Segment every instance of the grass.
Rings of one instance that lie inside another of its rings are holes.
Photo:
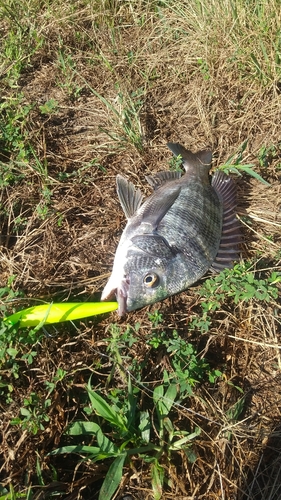
[[[0,401],[2,417],[2,454],[0,470],[0,499],[76,498],[86,499],[135,497],[139,499],[210,498],[245,500],[280,498],[280,344],[281,245],[280,234],[280,91],[281,87],[280,42],[280,6],[278,0],[225,0],[221,2],[157,0],[51,2],[0,0],[1,39],[0,160],[0,306],[1,317],[44,300],[98,300],[110,270],[125,220],[115,194],[115,175],[121,172],[149,193],[144,177],[160,170],[181,168],[179,159],[172,158],[165,145],[170,141],[179,142],[194,150],[212,148],[213,166],[231,174],[237,183],[239,216],[243,232],[241,260],[232,270],[209,276],[188,291],[118,320],[116,314],[36,329],[19,329],[0,322]]]
[[[87,390],[91,404],[86,414],[91,418],[92,414],[102,417],[103,422],[111,428],[111,441],[103,432],[101,426],[91,420],[77,421],[68,429],[67,434],[71,436],[79,436],[79,440],[84,439],[88,436],[95,436],[98,446],[76,445],[65,446],[50,453],[55,454],[78,453],[87,457],[94,462],[111,459],[111,463],[99,493],[99,498],[109,498],[113,496],[121,482],[125,463],[143,460],[143,464],[149,463],[151,467],[151,485],[155,498],[161,499],[164,483],[169,483],[169,477],[165,477],[165,469],[161,464],[167,455],[170,459],[173,453],[184,451],[191,461],[191,441],[199,435],[199,429],[192,433],[185,431],[177,431],[169,417],[170,412],[177,398],[178,389],[176,384],[171,384],[165,389],[163,385],[156,386],[153,392],[153,399],[155,414],[152,418],[147,410],[139,411],[138,392],[134,389],[129,376],[128,381],[127,403],[116,398],[115,404],[110,404],[96,392],[92,390],[90,382],[88,383]],[[154,429],[157,435],[156,442],[151,441],[151,434]]]

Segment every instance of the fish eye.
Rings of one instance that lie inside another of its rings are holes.
[[[143,280],[143,281],[146,287],[152,288],[158,285],[159,281],[159,278],[157,274],[155,273],[150,273],[146,275],[145,276]]]

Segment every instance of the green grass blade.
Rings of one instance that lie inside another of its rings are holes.
[[[122,432],[126,432],[127,430],[126,420],[114,410],[114,408],[109,405],[101,396],[91,389],[90,381],[87,388],[91,404],[96,414],[100,416],[110,423],[115,427],[119,428]]]
[[[226,413],[227,416],[230,421],[232,421],[236,422],[244,409],[246,397],[244,396],[243,395],[231,408],[230,407]]]
[[[44,480],[43,477],[42,471],[40,463],[40,459],[38,455],[37,454],[36,465],[36,470],[38,482],[41,486],[45,486]]]
[[[93,422],[81,421],[77,421],[67,430],[67,434],[70,435],[74,436],[81,435],[94,435],[100,430],[100,426],[97,424]]]
[[[264,184],[268,186],[271,184],[264,179],[254,170],[250,167],[246,165],[243,165],[239,166],[239,165],[235,167],[239,170],[241,170],[251,176],[255,178]]]
[[[99,429],[96,435],[97,439],[97,442],[102,452],[107,454],[114,455],[118,454],[118,449],[103,433],[101,429]]]
[[[168,415],[175,400],[177,393],[177,386],[174,384],[170,384],[164,396],[164,390],[163,386],[159,386],[154,389],[153,397],[156,408],[162,418]]]
[[[111,499],[118,487],[121,481],[123,473],[123,467],[127,454],[123,453],[116,458],[111,465],[107,473],[101,488],[99,495],[98,500],[111,500]]]
[[[238,175],[241,176],[241,172],[244,172],[249,175],[255,178],[265,185],[270,186],[270,183],[269,183],[258,174],[253,168],[254,164],[243,164],[241,165],[237,164],[231,165],[227,163],[224,163],[226,164],[220,166],[218,170],[223,170],[226,174],[233,173]]]
[[[184,449],[184,446],[188,443],[194,438],[197,437],[198,434],[193,433],[190,436],[184,437],[178,440],[171,445],[170,444],[170,449],[171,451],[175,451],[179,450]]]
[[[133,388],[130,375],[129,374],[128,383],[128,414],[127,412],[128,424],[127,426],[129,430],[133,424],[134,426],[136,411],[137,399],[133,391]]]
[[[64,446],[56,449],[49,453],[49,455],[57,455],[62,454],[77,453],[94,455],[98,455],[100,452],[100,448],[91,446],[81,445],[71,445],[67,446]]]
[[[152,487],[154,496],[154,500],[160,500],[162,496],[162,492],[164,479],[164,469],[159,465],[158,461],[154,461],[156,462],[152,464],[151,472],[152,480]]]
[[[148,444],[150,440],[151,424],[148,410],[146,410],[141,412],[140,413],[140,420],[139,429],[141,433],[141,436],[143,441]]]

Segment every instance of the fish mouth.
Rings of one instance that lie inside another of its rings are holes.
[[[128,296],[129,286],[130,283],[129,278],[123,278],[119,287],[117,287],[116,292],[116,297],[118,304],[118,308],[117,312],[120,317],[127,313],[127,300]]]
[[[104,290],[101,297],[101,301],[107,300],[115,294],[118,304],[118,308],[117,312],[120,317],[128,312],[127,306],[127,302],[130,282],[129,277],[123,277],[119,283],[119,284],[116,288],[116,281],[114,284],[109,281]]]

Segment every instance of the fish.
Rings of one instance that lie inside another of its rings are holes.
[[[213,153],[209,150],[193,153],[178,143],[167,143],[168,147],[176,157],[181,156],[185,173],[177,171],[161,171],[153,175],[146,176],[146,180],[153,189],[153,193],[143,201],[142,191],[119,173],[116,178],[117,194],[127,222],[116,251],[111,275],[101,295],[101,300],[107,300],[115,294],[118,305],[119,316],[162,300],[187,289],[193,285],[209,271],[218,272],[226,268],[230,268],[239,257],[240,225],[236,215],[237,200],[235,183],[232,178],[219,169],[211,176],[210,171]]]

